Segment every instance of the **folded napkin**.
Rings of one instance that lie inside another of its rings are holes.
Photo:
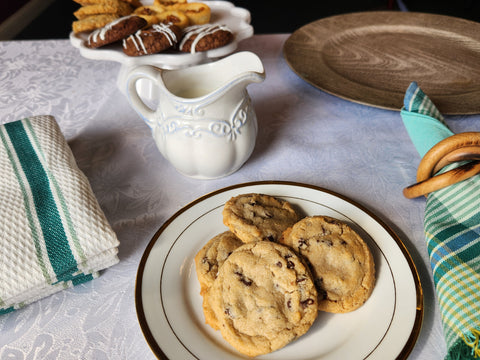
[[[480,193],[480,174],[431,193],[427,196],[424,224],[427,246],[431,264],[437,297],[440,309],[448,352],[445,359],[473,359],[480,356]],[[454,134],[446,125],[442,116],[432,102],[422,91],[416,83],[412,83],[406,93],[401,115],[406,128],[421,157],[438,142]],[[459,165],[450,164],[443,170],[448,170]]]
[[[98,277],[98,271],[118,262],[117,249],[119,243],[115,234],[106,219],[94,195],[87,179],[77,166],[73,155],[54,118],[50,116],[38,116],[0,125],[0,226],[0,314],[12,311],[58,291]]]

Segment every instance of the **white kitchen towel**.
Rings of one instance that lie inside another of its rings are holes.
[[[118,239],[110,226],[93,193],[87,178],[78,167],[71,151],[54,117],[50,116],[36,116],[0,125],[0,309],[0,314],[10,312],[51,294],[97,277],[99,271],[117,263]]]

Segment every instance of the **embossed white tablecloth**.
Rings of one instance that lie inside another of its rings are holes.
[[[352,103],[322,92],[303,81],[290,70],[282,56],[282,46],[288,34],[255,36],[241,43],[241,49],[255,51],[263,60],[267,75],[265,82],[248,86],[259,120],[259,136],[253,155],[239,171],[226,178],[204,181],[190,179],[178,174],[157,151],[149,129],[134,112],[116,86],[119,63],[83,59],[67,40],[10,42],[0,42],[0,124],[32,115],[49,114],[55,116],[81,168],[89,179],[99,202],[121,243],[119,250],[120,263],[105,271],[98,279],[43,299],[23,309],[0,317],[0,359],[154,359],[153,355],[144,339],[136,317],[134,302],[135,277],[138,264],[145,247],[161,224],[183,206],[208,192],[233,184],[259,180],[283,180],[310,183],[348,196],[373,211],[396,231],[408,248],[419,270],[425,297],[425,314],[422,331],[410,358],[427,360],[444,358],[445,348],[423,234],[424,199],[409,200],[403,197],[402,189],[414,180],[419,158],[403,126],[399,113]],[[480,131],[480,115],[446,117],[453,132]]]

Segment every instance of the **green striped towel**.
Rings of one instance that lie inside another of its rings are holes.
[[[99,271],[118,262],[118,239],[108,223],[94,195],[87,179],[77,166],[74,157],[53,116],[37,116],[0,125],[0,195],[0,314],[12,311],[61,290],[95,278]]]
[[[445,359],[472,359],[480,357],[480,189],[480,174],[466,180],[429,194],[427,198],[424,222],[425,234],[444,331],[448,352]],[[443,117],[431,101],[416,84],[412,83],[406,93],[401,115],[406,128],[421,157],[439,141],[453,134],[445,123]],[[446,171],[459,165],[452,164],[442,170]]]

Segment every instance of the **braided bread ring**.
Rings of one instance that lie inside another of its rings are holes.
[[[478,159],[480,152],[480,132],[466,132],[451,136],[439,142],[425,154],[421,161],[417,171],[417,183],[410,186],[404,189],[403,193],[405,197],[410,198],[421,196],[467,179],[479,173],[480,173],[480,161],[473,161],[439,175],[434,176],[443,166],[456,161]]]
[[[434,175],[435,174],[447,165],[455,162],[469,160],[480,160],[480,146],[468,146],[470,147],[465,147],[454,150],[449,153],[439,160],[433,170]]]
[[[480,161],[475,161],[463,165],[457,168],[417,183],[405,188],[402,192],[406,198],[415,198],[433,192],[467,179],[475,175],[480,173]]]
[[[434,175],[433,170],[438,162],[448,154],[453,151],[462,148],[476,146],[474,147],[480,146],[480,132],[466,132],[453,135],[439,142],[427,152],[420,162],[417,172],[417,182],[423,181]]]

